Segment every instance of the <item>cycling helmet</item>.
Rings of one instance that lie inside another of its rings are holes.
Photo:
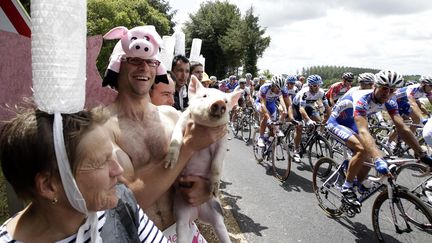
[[[419,80],[421,83],[426,83],[424,84],[432,85],[432,76],[428,76],[424,75],[425,76],[421,76]]]
[[[259,80],[266,80],[266,77],[262,75],[262,76],[259,77]]]
[[[406,86],[412,85],[417,83],[416,82],[412,80],[410,80],[406,82],[405,85]]]
[[[353,73],[349,72],[347,72],[342,75],[342,79],[346,80],[350,82],[354,79],[354,77]]]
[[[307,77],[307,84],[310,85],[322,85],[322,78],[318,75],[311,75]]]
[[[359,83],[372,84],[374,83],[376,78],[375,79],[375,74],[371,73],[360,73],[358,77],[358,81]]]
[[[239,84],[246,84],[246,79],[244,78],[240,78],[239,80]]]
[[[404,81],[403,76],[391,70],[382,70],[376,74],[376,81],[375,83],[380,86],[387,86],[391,88],[400,88],[404,86]]]
[[[245,76],[246,79],[252,79],[252,74],[250,73],[246,73]]]
[[[256,85],[258,84],[260,79],[258,77],[254,77],[256,78],[253,78],[253,84]]]
[[[271,80],[273,82],[271,83],[275,85],[279,88],[285,87],[284,86],[284,80],[281,75],[274,75]]]
[[[286,78],[286,83],[288,83],[295,84],[297,80],[297,77],[294,75],[288,75]]]

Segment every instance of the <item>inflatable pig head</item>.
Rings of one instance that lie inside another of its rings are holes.
[[[159,50],[162,46],[163,42],[161,37],[156,31],[154,26],[148,25],[144,26],[135,27],[129,30],[125,27],[121,26],[112,29],[104,35],[104,39],[110,40],[115,39],[120,39],[120,40],[115,47],[111,56],[109,65],[103,81],[103,86],[109,85],[116,88],[118,74],[120,70],[121,58],[124,57],[138,57],[144,59],[154,59],[160,61]],[[162,82],[169,84],[166,74],[167,74],[165,66],[161,63],[157,69],[155,83]]]

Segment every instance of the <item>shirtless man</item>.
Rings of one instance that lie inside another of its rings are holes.
[[[119,144],[130,157],[121,159],[124,170],[124,176],[125,182],[134,193],[139,204],[162,231],[174,223],[172,206],[173,190],[171,186],[193,153],[202,149],[225,135],[226,127],[220,127],[209,130],[198,125],[190,123],[186,131],[178,162],[174,168],[170,169],[164,168],[164,159],[167,153],[173,128],[179,116],[179,112],[169,106],[156,106],[152,104],[149,93],[151,87],[155,81],[156,70],[160,62],[153,59],[143,59],[139,57],[131,57],[123,56],[121,60],[120,71],[116,80],[112,80],[109,85],[118,91],[118,95],[114,103],[109,106],[110,112],[118,117],[121,134]],[[192,184],[192,188],[184,188],[183,194],[188,202],[194,205],[199,205],[210,198],[208,182],[196,177],[186,177],[179,180]]]

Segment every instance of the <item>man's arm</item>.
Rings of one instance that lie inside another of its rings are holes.
[[[291,97],[290,96],[284,97],[283,98],[283,102],[281,102],[285,104],[285,108],[288,116],[288,120],[290,121],[294,120],[293,115],[292,108],[292,104]]]
[[[213,128],[206,127],[189,122],[184,135],[183,142],[178,160],[174,167],[170,169],[165,168],[163,162],[135,171],[135,174],[137,179],[128,186],[134,191],[137,200],[140,202],[141,207],[145,209],[151,205],[165,193],[172,185],[187,163],[195,152],[207,147],[211,144],[222,138],[227,132],[225,125]],[[144,181],[140,179],[138,178],[144,178]]]
[[[420,108],[417,100],[413,97],[408,97],[408,101],[412,109],[413,114],[416,120],[419,121],[420,121],[422,117],[423,117],[421,108]]]

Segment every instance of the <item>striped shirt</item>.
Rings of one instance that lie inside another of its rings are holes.
[[[138,235],[140,242],[159,242],[164,243],[169,241],[165,238],[163,234],[154,224],[137,204],[139,219],[139,224],[137,229]],[[0,241],[1,243],[5,242],[10,243],[18,243],[22,241],[14,240],[7,230],[6,226],[13,217],[5,222],[0,228]],[[106,221],[106,211],[97,211],[98,221],[98,228],[99,232],[101,232]],[[56,242],[61,243],[72,243],[76,241],[76,235],[72,235],[64,239]],[[84,235],[85,242],[91,242],[90,229],[90,225]],[[109,241],[114,241],[114,239],[103,239],[104,242]]]

